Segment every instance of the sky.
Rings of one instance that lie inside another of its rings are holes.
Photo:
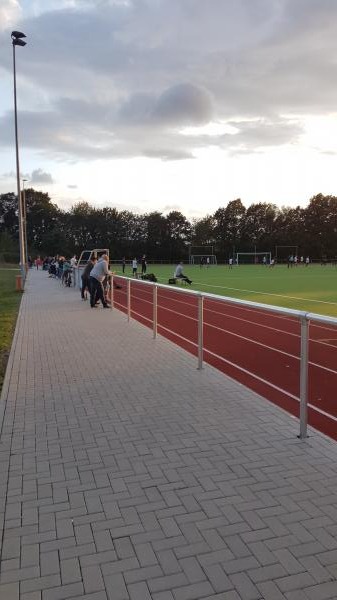
[[[16,50],[19,140],[21,177],[26,180],[25,185],[48,193],[55,203],[66,210],[80,201],[143,213],[158,210],[166,214],[171,210],[179,210],[189,218],[201,218],[239,197],[246,206],[258,202],[269,202],[282,206],[305,206],[314,194],[337,194],[337,0],[0,0],[0,193],[16,191],[11,30],[19,30],[26,34],[27,45]]]

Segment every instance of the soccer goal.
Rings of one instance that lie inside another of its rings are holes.
[[[236,254],[236,265],[243,264],[270,264],[271,260],[271,252],[269,251],[267,252],[240,252]]]
[[[194,265],[206,265],[204,266],[213,265],[217,265],[217,258],[213,250],[213,246],[191,246],[189,253],[189,264]]]
[[[298,246],[296,245],[279,245],[275,246],[275,258],[277,262],[287,262],[289,256],[294,255],[292,256],[297,256],[298,254]]]

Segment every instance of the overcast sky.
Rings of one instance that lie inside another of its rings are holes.
[[[246,206],[254,202],[272,202],[281,205],[305,205],[315,193],[337,194],[337,0],[0,0],[0,192],[16,191],[15,165],[11,31],[16,29],[27,33],[27,47],[16,49],[21,173],[29,185],[47,192],[57,204],[66,208],[81,200],[139,212],[180,210],[189,217],[200,217],[240,196]]]

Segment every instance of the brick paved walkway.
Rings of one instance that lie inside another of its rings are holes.
[[[91,310],[73,290],[65,290],[43,273],[32,272],[25,292],[2,398],[6,404],[0,448],[1,498],[3,533],[0,588],[0,600],[200,600],[314,600],[337,599],[337,445],[316,432],[306,441],[297,440],[298,422],[285,413],[208,366],[201,373],[196,370],[196,360],[164,339],[153,340],[150,331],[133,321],[127,324],[125,316],[117,311]]]

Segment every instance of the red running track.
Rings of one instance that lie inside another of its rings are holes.
[[[205,361],[299,418],[300,356],[300,322],[296,318],[267,312],[263,310],[226,303],[223,299],[216,300],[204,297],[204,327],[203,336]],[[308,420],[309,424],[337,440],[337,327],[310,322],[309,329],[309,376],[308,387],[309,405]],[[162,335],[196,356],[198,351],[198,300],[195,295],[158,287],[157,310],[158,333]],[[136,281],[131,281],[130,309],[132,317],[152,329],[153,323],[153,287]],[[114,307],[127,313],[127,288],[124,279],[116,277],[123,289],[114,291]]]

